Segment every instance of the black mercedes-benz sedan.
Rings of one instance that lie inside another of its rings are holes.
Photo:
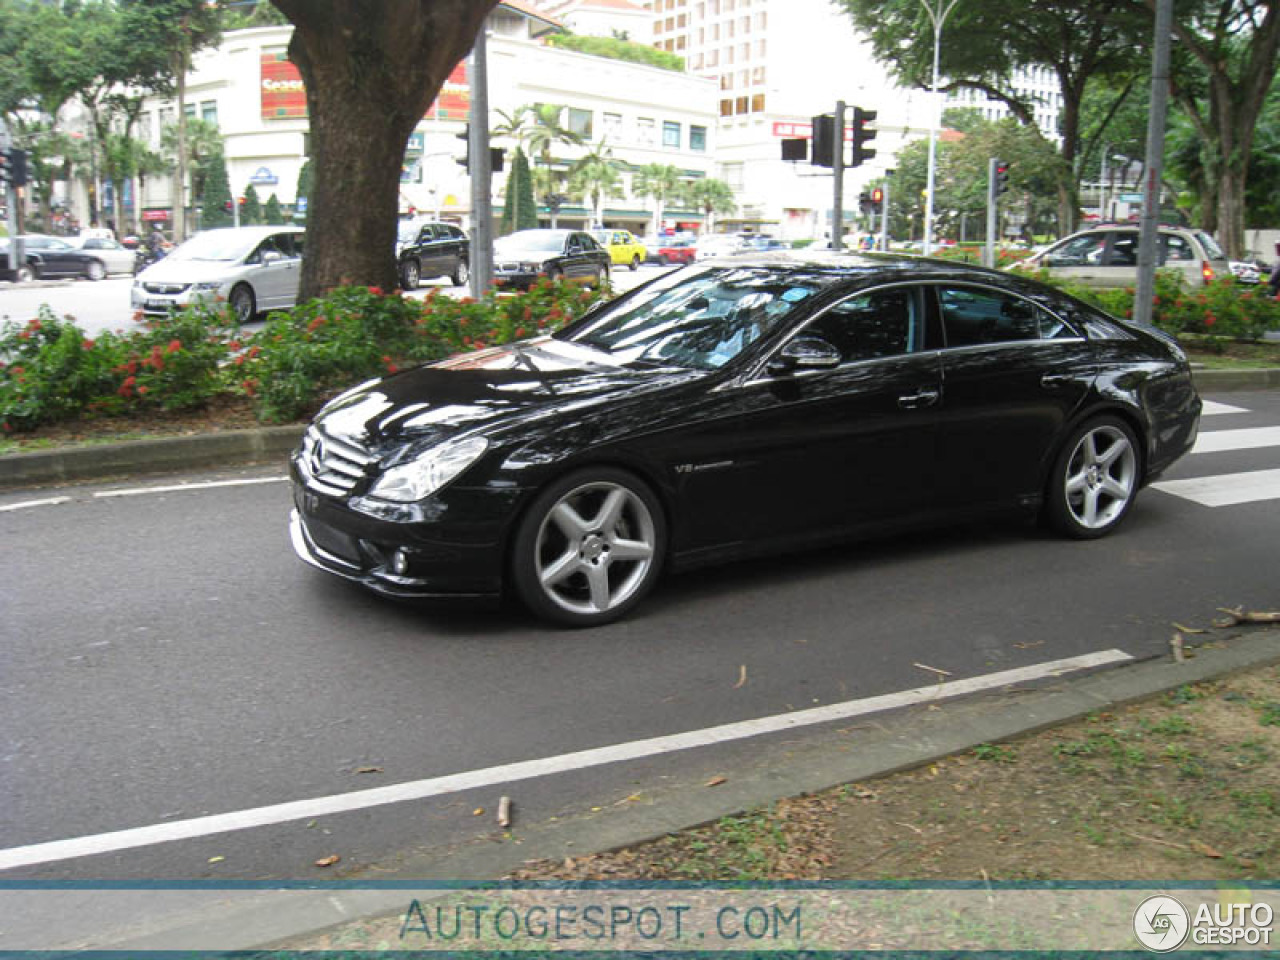
[[[674,271],[604,304],[557,334],[463,355],[360,385],[333,400],[318,415],[292,459],[294,548],[306,562],[387,595],[417,597],[514,593],[537,614],[564,624],[586,626],[612,621],[633,609],[665,570],[1000,511],[1034,512],[1067,537],[1095,538],[1115,530],[1132,508],[1139,490],[1193,446],[1201,407],[1186,358],[1170,336],[1111,317],[1042,284],[979,268],[907,257],[782,251],[706,261]]]

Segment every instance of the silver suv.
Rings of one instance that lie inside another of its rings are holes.
[[[1015,265],[1018,269],[1033,270],[1047,268],[1050,274],[1093,287],[1127,287],[1136,285],[1137,275],[1139,228],[1135,225],[1101,225],[1071,235]],[[1226,256],[1213,238],[1205,232],[1190,228],[1161,226],[1159,230],[1159,269],[1178,269],[1190,285],[1199,286],[1218,278],[1232,276]]]

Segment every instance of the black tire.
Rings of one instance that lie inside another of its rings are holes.
[[[468,261],[464,260],[459,260],[458,265],[450,278],[453,286],[463,286],[468,283],[470,274]]]
[[[85,276],[88,280],[97,282],[105,278],[107,272],[103,263],[99,261],[95,260],[86,265]]]
[[[553,268],[548,271],[547,276],[548,280],[552,283],[557,283],[563,280],[564,275],[562,270],[558,268]]]
[[[401,266],[401,280],[403,288],[408,291],[414,290],[418,288],[420,279],[420,267],[417,261],[413,260],[408,260]]]
[[[519,522],[509,561],[513,588],[523,603],[539,617],[569,627],[596,627],[623,617],[635,607],[651,589],[661,573],[666,546],[666,521],[659,501],[647,485],[633,474],[616,468],[602,467],[581,469],[556,480],[539,493]]]
[[[660,266],[667,266],[670,262],[669,258],[664,254],[660,254],[658,257],[658,262]]]
[[[1140,487],[1143,467],[1142,450],[1135,432],[1126,422],[1118,417],[1107,415],[1094,418],[1077,427],[1068,437],[1055,460],[1048,486],[1045,519],[1056,532],[1073,539],[1095,539],[1109,534],[1119,526],[1132,508]]]
[[[21,283],[33,282],[38,276],[36,269],[29,264],[18,267],[14,278],[14,282]]]
[[[252,321],[256,315],[256,302],[253,290],[246,284],[241,283],[236,285],[230,293],[228,303],[235,316],[237,322],[243,324]]]
[[[600,266],[597,271],[594,283],[595,289],[600,290],[605,289],[609,282],[609,268],[606,266]]]
[[[637,271],[640,265],[641,260],[639,254],[634,254],[629,266],[632,271]]]

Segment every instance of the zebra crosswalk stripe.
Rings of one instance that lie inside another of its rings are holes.
[[[1151,484],[1153,488],[1211,507],[1225,506],[1280,498],[1280,469],[1274,469],[1158,482]]]
[[[1280,446],[1280,427],[1261,427],[1241,429],[1212,431],[1200,434],[1191,452],[1194,454]]]

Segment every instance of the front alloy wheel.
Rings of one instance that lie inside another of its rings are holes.
[[[229,304],[235,316],[237,323],[244,324],[253,320],[256,312],[255,298],[252,290],[244,284],[239,284],[231,292],[229,298]]]
[[[402,286],[407,291],[416,290],[419,284],[420,278],[420,268],[416,261],[410,260],[405,263],[402,268]]]
[[[1072,434],[1058,459],[1052,479],[1047,517],[1059,532],[1077,539],[1090,539],[1104,536],[1115,528],[1129,511],[1137,494],[1140,478],[1138,443],[1133,430],[1122,420],[1112,417],[1104,417],[1089,422]]]
[[[450,279],[454,286],[465,286],[469,281],[469,266],[467,260],[459,260],[456,268]]]
[[[592,626],[613,621],[628,612],[649,590],[660,572],[665,541],[665,523],[660,505],[649,489],[635,477],[620,470],[602,468],[575,472],[552,485],[539,496],[521,522],[515,542],[513,561],[514,584],[522,599],[536,614],[568,626]]]
[[[91,281],[101,281],[106,275],[106,271],[104,265],[99,261],[94,260],[89,262],[86,268],[86,277]]]

